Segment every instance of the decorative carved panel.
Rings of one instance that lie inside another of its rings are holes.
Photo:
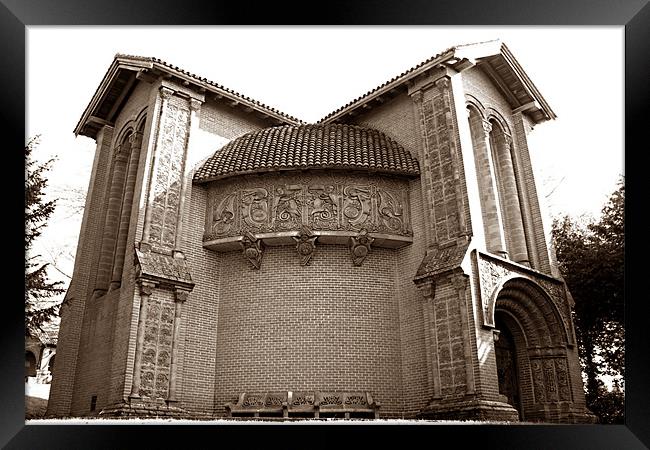
[[[494,326],[493,319],[493,309],[494,305],[491,304],[492,295],[500,282],[512,274],[512,271],[505,267],[483,258],[478,257],[478,271],[480,282],[480,294],[484,320],[484,324],[490,326]]]
[[[559,399],[561,401],[571,401],[572,399],[571,391],[569,383],[569,376],[567,366],[567,362],[565,358],[559,358],[555,360],[556,372],[558,389]]]
[[[188,101],[173,96],[165,101],[163,108],[159,130],[156,152],[157,167],[154,176],[152,193],[153,197],[149,240],[153,248],[170,250],[174,248],[178,211],[182,181],[182,171],[184,154],[188,137],[190,114]]]
[[[543,363],[544,383],[546,387],[546,395],[547,401],[557,401],[558,399],[557,387],[555,377],[555,367],[554,360],[550,359],[545,359]]]
[[[533,359],[531,362],[531,366],[533,377],[533,382],[535,398],[535,401],[540,403],[546,401],[545,392],[544,375],[541,361],[538,359]]]
[[[485,258],[479,253],[475,259],[479,277],[481,302],[484,320],[484,325],[493,327],[493,294],[500,283],[511,276],[518,275],[531,280],[543,289],[548,295],[559,313],[560,317],[568,336],[569,343],[574,344],[571,331],[571,313],[563,283],[558,280],[554,280],[505,261],[501,261],[494,258]]]
[[[270,175],[246,180],[216,182],[211,185],[204,241],[241,236],[247,231],[254,233],[298,231],[305,225],[316,231],[346,231],[359,232],[364,229],[370,232],[412,237],[408,205],[407,184],[400,180],[365,177],[334,177],[323,175],[293,177],[285,175]]]
[[[141,367],[141,383],[139,393],[142,397],[166,399],[168,395],[172,344],[174,311],[174,303],[170,299],[151,297],[148,301]]]

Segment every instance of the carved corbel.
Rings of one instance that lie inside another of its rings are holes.
[[[371,244],[375,239],[369,236],[367,229],[362,229],[356,237],[350,237],[350,242],[349,246],[352,259],[355,266],[361,266],[370,251]]]
[[[308,265],[313,255],[315,248],[315,242],[317,238],[307,226],[303,226],[298,237],[292,237],[296,243],[296,248],[298,253],[301,258],[301,265]]]
[[[252,264],[255,269],[260,269],[263,252],[262,242],[250,233],[250,232],[246,232],[243,237],[242,241],[239,243],[242,247],[244,257]]]

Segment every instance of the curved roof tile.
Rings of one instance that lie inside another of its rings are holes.
[[[352,125],[331,123],[323,125],[290,125],[268,128],[246,134],[228,143],[207,160],[197,171],[194,176],[194,182],[200,183],[246,173],[257,173],[281,170],[322,168],[349,169],[358,169],[414,176],[419,175],[419,166],[417,160],[399,144],[378,130]]]

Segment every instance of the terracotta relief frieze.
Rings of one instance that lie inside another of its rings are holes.
[[[151,205],[151,220],[149,233],[149,241],[153,248],[159,250],[172,250],[175,244],[177,221],[182,181],[182,167],[189,130],[190,110],[186,100],[172,96],[164,101],[157,146],[157,164],[152,193],[153,197]]]
[[[565,401],[573,401],[571,391],[566,357],[557,357],[553,358],[547,357],[545,358],[535,358],[531,359],[531,366],[535,396],[535,401],[539,403]]]
[[[159,297],[151,297],[147,306],[143,345],[142,349],[141,382],[138,394],[141,397],[166,399],[168,395],[172,347],[174,312],[174,304],[165,298]]]
[[[369,182],[354,179],[319,177],[292,180],[270,177],[255,183],[225,183],[213,187],[210,192],[204,241],[240,236],[247,232],[262,233],[297,231],[306,226],[315,231],[346,231],[358,233],[362,231],[412,237],[412,230],[409,217],[407,188],[405,184],[380,180]]]

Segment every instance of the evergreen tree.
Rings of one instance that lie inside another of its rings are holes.
[[[42,325],[58,314],[59,305],[52,302],[51,298],[65,290],[61,288],[62,282],[53,282],[48,279],[47,268],[49,264],[39,262],[40,255],[31,255],[30,251],[34,240],[40,236],[43,228],[47,225],[47,220],[54,211],[56,200],[45,201],[44,192],[47,186],[46,172],[50,169],[53,160],[39,164],[33,160],[32,153],[38,145],[38,135],[29,141],[25,147],[26,176],[25,187],[25,299],[26,313],[25,318],[26,336],[35,336]]]
[[[622,395],[620,391],[608,394],[602,382],[602,374],[622,378],[624,373],[624,319],[623,315],[624,237],[624,208],[625,192],[624,179],[620,178],[616,192],[612,193],[598,221],[591,220],[585,224],[566,216],[553,222],[552,232],[559,268],[575,301],[574,317],[582,367],[587,380],[586,387],[587,405],[605,422],[622,422]],[[621,402],[616,409],[611,405],[617,401]],[[607,402],[602,400],[607,394]]]

